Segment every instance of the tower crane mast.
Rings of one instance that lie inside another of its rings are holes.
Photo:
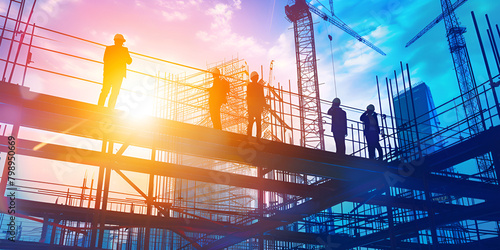
[[[467,121],[470,132],[473,135],[485,130],[484,122],[478,115],[481,111],[481,104],[478,97],[477,88],[467,48],[464,35],[466,28],[461,26],[454,11],[459,7],[463,5],[467,0],[458,0],[452,4],[450,0],[441,0],[442,13],[437,17],[406,44],[406,48],[412,44],[438,23],[442,20],[444,20],[447,38],[454,65],[456,75],[464,106],[465,113],[467,117]],[[487,173],[492,161],[490,155],[487,154],[476,158],[480,173]]]

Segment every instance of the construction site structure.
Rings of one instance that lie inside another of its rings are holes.
[[[442,13],[427,26],[415,36],[412,40],[407,43],[406,48],[414,42],[442,20],[444,20],[446,31],[446,35],[454,66],[460,92],[464,102],[464,109],[469,128],[471,134],[477,134],[485,129],[484,119],[481,115],[482,110],[481,103],[478,97],[476,82],[469,56],[464,35],[466,31],[466,27],[461,26],[455,13],[455,9],[463,5],[468,0],[459,0],[452,4],[450,0],[441,0]],[[484,175],[489,175],[493,176],[494,174],[490,167],[493,163],[490,153],[476,158],[477,166]]]
[[[291,84],[272,83],[265,86],[267,108],[263,115],[263,139],[247,136],[245,90],[248,79],[248,65],[238,57],[208,64],[204,69],[133,52],[134,62],[129,69],[115,110],[99,107],[93,102],[36,91],[31,84],[37,79],[50,79],[48,86],[73,89],[81,88],[98,93],[101,86],[100,74],[82,76],[48,64],[38,63],[38,58],[50,58],[80,65],[88,72],[102,72],[102,64],[98,59],[65,52],[65,46],[78,46],[102,55],[105,45],[83,38],[31,24],[28,18],[13,12],[4,17],[0,51],[10,51],[0,57],[0,68],[5,76],[0,84],[0,149],[3,167],[1,183],[0,246],[5,249],[293,249],[495,249],[500,243],[499,160],[500,109],[493,82],[499,77],[500,71],[475,87],[485,125],[484,130],[476,134],[469,133],[469,122],[454,114],[468,105],[461,95],[421,113],[412,109],[416,104],[395,106],[395,97],[402,91],[410,96],[405,101],[415,101],[409,66],[401,64],[401,72],[385,80],[385,89],[377,80],[382,136],[380,142],[386,154],[386,162],[368,159],[362,124],[357,120],[363,110],[356,107],[342,106],[348,117],[347,155],[307,147],[300,142],[303,126],[297,121],[304,120],[299,101],[305,94],[291,92]],[[228,101],[221,109],[222,131],[211,128],[208,111],[208,90],[213,82],[211,71],[216,66],[231,85]],[[492,175],[483,175],[481,171],[461,166],[486,153],[493,156]],[[403,132],[394,109],[408,109],[400,113],[410,114]],[[427,119],[440,119],[433,132],[419,131]],[[152,100],[151,109],[140,109],[140,115],[131,111],[138,102],[147,103]],[[431,151],[421,147],[428,140],[444,146]],[[15,213],[4,208],[14,196]],[[319,105],[332,105],[329,101],[319,99]],[[331,135],[324,133],[324,141],[333,141]],[[7,160],[11,151],[16,156],[16,160]],[[482,49],[488,71],[487,52]],[[496,44],[491,40],[491,51],[496,51]],[[142,68],[159,70],[142,72]],[[330,118],[321,112],[328,124]],[[418,140],[406,138],[409,133]],[[27,31],[20,36],[19,29]],[[481,36],[477,37],[483,49]]]

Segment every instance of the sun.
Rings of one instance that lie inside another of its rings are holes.
[[[121,118],[126,122],[132,125],[139,126],[145,125],[149,125],[154,115],[154,103],[152,99],[146,100],[139,103],[126,105],[122,105],[118,108],[122,113]]]

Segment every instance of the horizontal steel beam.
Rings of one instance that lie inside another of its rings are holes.
[[[436,214],[431,223],[431,218],[427,217],[409,222],[395,225],[393,226],[392,231],[395,237],[401,236],[410,233],[430,228],[432,224],[439,226],[470,219],[480,219],[481,217],[493,215],[498,216],[500,212],[499,202],[487,202],[476,205],[459,208],[449,212]],[[378,242],[388,238],[390,234],[389,228],[368,235],[354,238],[348,243],[340,245],[340,249],[351,249],[349,248],[364,246]]]
[[[160,216],[156,216],[125,212],[96,210],[92,208],[88,208],[46,203],[21,199],[16,199],[17,212],[29,216],[41,218],[45,218],[84,222],[92,222],[93,217],[100,213],[106,214],[102,218],[104,219],[104,223],[108,225],[116,225],[120,227],[149,227],[154,228],[179,230],[192,232],[205,233],[211,233],[215,231],[225,233],[233,232],[239,228],[235,225],[224,222],[219,222],[215,223],[208,220],[181,218],[176,218]],[[84,230],[85,228],[79,228]]]
[[[120,155],[120,156],[101,152],[77,148],[51,144],[47,144],[36,151],[32,149],[40,143],[38,142],[21,139],[17,139],[17,154],[53,160],[69,162],[93,166],[103,166],[118,170],[157,175],[183,179],[199,181],[208,183],[232,186],[243,188],[258,189],[279,193],[295,195],[303,197],[313,197],[336,190],[333,184],[329,187],[308,185],[255,177],[251,176],[182,165],[175,164],[143,159]],[[0,145],[0,152],[8,152],[7,145]],[[0,141],[7,142],[7,137],[0,137]]]
[[[109,140],[120,143],[127,141],[132,145],[147,148],[154,147],[159,150],[171,151],[206,158],[252,165],[277,170],[320,176],[348,181],[366,177],[370,173],[385,173],[392,164],[357,157],[337,155],[336,153],[306,148],[262,139],[258,140],[248,136],[164,119],[149,117],[145,123],[135,123],[121,117],[123,112],[107,109],[90,104],[42,94],[35,93],[11,84],[0,84],[1,89],[0,98],[4,104],[0,104],[0,113],[7,115],[0,117],[0,122],[9,123],[42,130],[101,140],[105,137]],[[22,96],[33,96],[27,100]]]

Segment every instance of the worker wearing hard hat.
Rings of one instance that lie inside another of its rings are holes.
[[[256,124],[256,137],[259,138],[261,137],[261,115],[263,111],[265,104],[265,100],[263,88],[264,82],[262,79],[259,82],[259,74],[255,71],[253,71],[250,76],[250,80],[251,80],[247,86],[247,96],[248,116],[248,120],[247,135],[252,136],[252,130],[254,121]]]
[[[126,77],[126,65],[132,63],[132,59],[127,48],[123,46],[125,40],[122,34],[116,34],[114,37],[114,45],[108,46],[106,47],[104,55],[103,86],[99,98],[98,102],[98,106],[104,106],[105,101],[111,89],[111,94],[108,103],[108,107],[114,109],[117,99],[122,83],[124,77]]]
[[[367,105],[367,110],[361,115],[360,119],[364,125],[364,134],[366,138],[369,156],[370,159],[375,159],[375,149],[377,149],[379,155],[378,159],[383,160],[383,152],[381,147],[379,143],[379,137],[380,129],[378,123],[377,117],[377,113],[374,112],[375,108],[373,104]]]
[[[212,69],[213,80],[213,84],[209,91],[209,109],[212,122],[213,128],[217,129],[222,130],[220,111],[222,104],[227,103],[227,96],[230,90],[229,82],[221,77],[221,71],[217,68]]]
[[[335,98],[332,103],[332,105],[328,111],[328,115],[332,115],[332,121],[331,130],[333,134],[336,146],[336,153],[340,154],[345,155],[345,138],[347,135],[347,121],[346,112],[340,108],[341,102],[339,98]]]

